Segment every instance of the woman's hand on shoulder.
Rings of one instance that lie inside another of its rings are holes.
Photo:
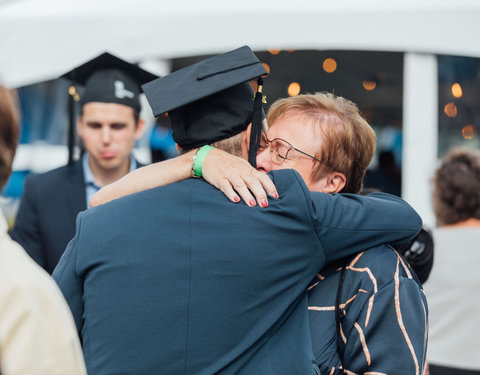
[[[207,155],[203,164],[202,171],[203,178],[212,185],[220,190],[233,202],[238,203],[241,199],[249,206],[254,206],[257,204],[262,207],[268,207],[268,195],[278,199],[278,193],[271,179],[266,173],[258,171],[251,166],[248,161],[218,149],[211,149]]]

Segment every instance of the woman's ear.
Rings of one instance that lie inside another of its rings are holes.
[[[327,179],[326,184],[324,188],[324,192],[329,193],[337,193],[341,191],[344,187],[346,183],[346,178],[344,174],[339,172],[332,172],[327,175]]]
[[[344,174],[339,172],[331,172],[319,180],[313,183],[309,188],[312,191],[318,191],[331,194],[332,193],[337,193],[341,191],[344,187],[346,183],[346,178]]]

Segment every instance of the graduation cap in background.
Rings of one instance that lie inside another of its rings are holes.
[[[68,139],[69,157],[68,164],[73,163],[74,127],[75,120],[74,115],[74,102],[79,100],[82,107],[89,102],[115,103],[129,106],[139,113],[141,108],[139,98],[141,92],[140,85],[159,77],[142,69],[109,53],[105,52],[61,76],[71,81],[73,85],[69,87],[70,100],[69,105],[69,116],[70,118]],[[75,86],[75,83],[84,87],[83,93],[80,98],[74,85]]]
[[[231,137],[243,131],[252,123],[249,152],[249,161],[252,166],[256,167],[256,157],[262,129],[263,111],[262,105],[263,97],[262,91],[263,81],[261,76],[268,74],[264,67],[248,46],[244,46],[227,53],[215,56],[174,72],[168,75],[143,85],[142,87],[155,116],[168,112],[171,122],[173,139],[183,150],[198,147]],[[248,81],[257,79],[258,88],[255,94]]]

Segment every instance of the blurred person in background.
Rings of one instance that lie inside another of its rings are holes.
[[[78,213],[86,209],[92,196],[103,186],[113,182],[139,166],[131,152],[136,142],[142,135],[144,128],[144,120],[139,117],[140,109],[140,85],[157,77],[156,76],[108,53],[104,53],[76,68],[63,76],[71,81],[86,87],[80,99],[81,113],[77,120],[77,131],[85,150],[80,159],[73,163],[42,174],[27,177],[18,213],[11,234],[12,238],[20,243],[34,260],[51,274],[66,246],[75,233],[75,220]]]
[[[0,373],[4,375],[36,374],[41,375],[87,375],[78,337],[69,308],[55,283],[46,272],[39,267],[25,252],[19,244],[11,240],[7,233],[7,222],[0,211]],[[18,140],[19,126],[14,100],[8,89],[0,85],[0,190],[4,186],[11,173],[12,164]]]
[[[480,307],[480,278],[477,267],[480,263],[480,150],[452,149],[442,160],[433,177],[433,191],[432,200],[437,226],[433,233],[435,244],[435,257],[433,269],[429,279],[424,285],[430,308],[430,333],[428,355],[431,375],[480,375],[479,337],[480,333],[479,325]]]

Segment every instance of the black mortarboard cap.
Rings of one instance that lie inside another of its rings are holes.
[[[82,106],[89,102],[98,102],[122,104],[131,107],[139,113],[140,107],[139,94],[141,93],[140,86],[145,83],[158,78],[158,76],[148,72],[135,65],[121,59],[109,53],[106,52],[81,65],[62,76],[77,84],[84,86],[84,91],[80,98],[80,102]]]
[[[91,102],[116,103],[128,106],[139,112],[141,108],[139,98],[141,92],[140,85],[159,77],[142,69],[109,53],[105,52],[65,74],[60,78],[67,78],[74,84],[80,85],[84,87],[83,93],[79,99],[75,88],[71,87],[69,91],[71,98],[69,105],[70,121],[68,140],[69,152],[69,164],[73,163],[74,125],[74,100],[80,100],[81,105]]]
[[[142,87],[155,116],[168,112],[171,122],[173,139],[181,148],[188,149],[198,147],[231,137],[245,130],[250,122],[252,122],[251,140],[249,160],[254,165],[261,130],[262,112],[262,94],[257,94],[258,100],[254,100],[254,92],[248,82],[268,73],[247,45],[226,53],[215,56],[182,69],[143,85]]]

